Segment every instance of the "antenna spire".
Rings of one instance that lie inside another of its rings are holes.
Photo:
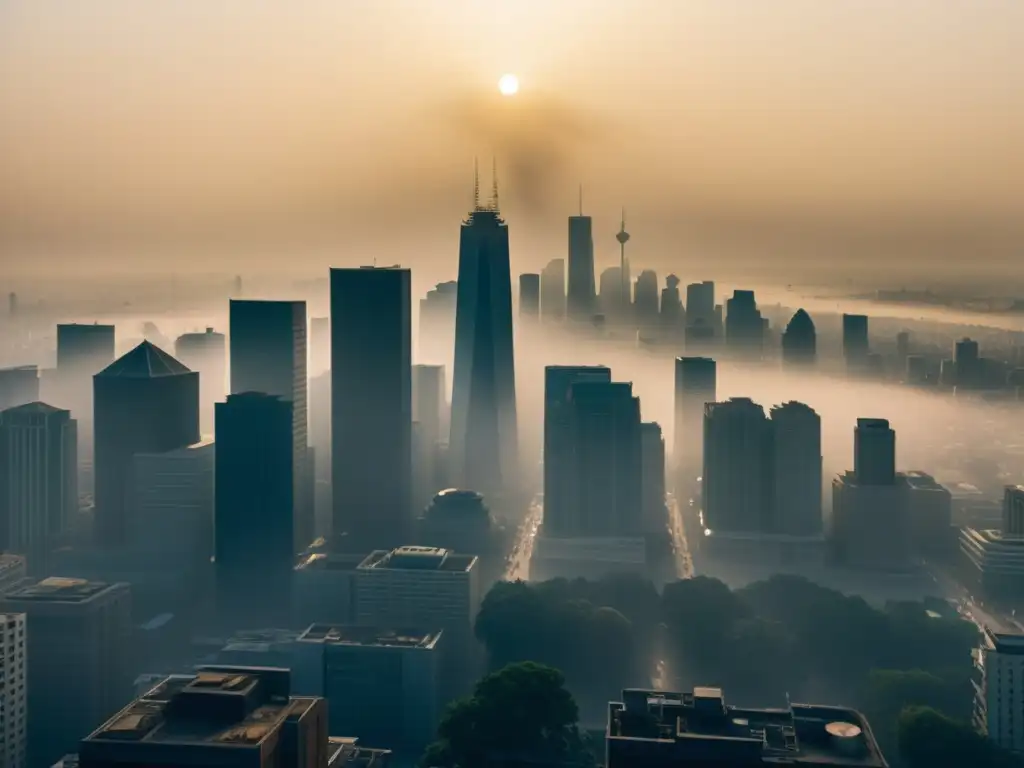
[[[492,190],[491,207],[493,211],[498,212],[500,211],[499,201],[498,182],[496,157],[492,156]]]
[[[480,195],[479,172],[479,165],[478,158],[474,157],[474,187],[473,210],[480,210]]]

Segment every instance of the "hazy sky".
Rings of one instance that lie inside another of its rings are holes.
[[[495,153],[517,269],[532,269],[564,251],[565,215],[573,211],[580,181],[603,259],[612,260],[619,205],[626,205],[636,261],[685,271],[753,261],[798,280],[809,265],[845,270],[866,264],[942,267],[949,274],[1004,268],[1024,251],[1024,4],[1019,0],[540,0],[104,0],[0,0],[0,270],[38,270],[100,250],[109,265],[154,268],[263,268],[284,253],[292,270],[371,261],[398,261],[443,277],[454,270],[458,220],[470,202],[473,155],[480,155],[485,187]],[[511,100],[497,96],[496,82],[503,72],[518,73],[524,90]]]

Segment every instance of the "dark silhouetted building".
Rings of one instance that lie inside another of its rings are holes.
[[[653,422],[641,423],[642,489],[643,513],[643,528],[645,534],[660,534],[665,532],[667,516],[665,498],[666,492],[666,463],[665,444],[660,425]]]
[[[114,325],[60,324],[57,327],[57,368],[60,373],[88,377],[95,374],[114,361],[115,351],[115,329]]]
[[[519,282],[519,312],[521,316],[534,318],[539,317],[540,307],[541,275],[536,273],[525,273],[520,275]]]
[[[913,549],[920,555],[939,560],[948,560],[955,551],[958,529],[953,526],[952,517],[952,493],[931,475],[920,471],[909,471],[903,474],[909,487],[909,522]]]
[[[223,768],[324,768],[329,765],[328,708],[324,698],[291,696],[291,674],[288,669],[232,666],[200,666],[194,675],[172,675],[124,708],[83,739],[79,748],[79,768],[134,768],[138,766],[217,766]]]
[[[413,471],[414,509],[422,509],[443,485],[441,481],[443,474],[443,462],[447,436],[445,428],[447,420],[447,403],[444,365],[416,365],[412,367],[414,439],[413,456]]]
[[[980,356],[979,343],[966,337],[955,342],[953,360],[956,374],[956,387],[975,388],[981,386],[984,378],[983,369],[983,362]]]
[[[51,765],[63,755],[76,751],[80,739],[117,710],[131,693],[131,651],[132,647],[131,598],[129,586],[123,583],[112,584],[75,579],[49,577],[37,583],[21,587],[0,597],[0,612],[25,614],[27,618],[28,705],[27,709],[29,765]]]
[[[638,276],[635,282],[633,301],[635,321],[642,334],[651,331],[658,325],[659,315],[659,287],[657,273],[652,270],[643,270]]]
[[[687,285],[686,296],[687,324],[694,324],[700,322],[713,327],[715,315],[715,285],[713,281],[704,281]]]
[[[313,470],[308,449],[308,342],[306,304],[302,301],[231,300],[230,305],[230,338],[231,394],[256,392],[276,396],[293,408],[293,444],[292,455],[295,465],[291,475],[294,485],[294,552],[299,551],[307,546],[313,538],[314,530]]]
[[[589,321],[595,309],[595,270],[592,228],[592,218],[581,214],[568,217],[568,262],[567,307],[568,316],[572,319],[580,321]]]
[[[0,764],[10,768],[25,768],[27,743],[27,703],[26,615],[17,613],[0,613],[0,642],[3,652],[0,656],[0,672],[3,676],[3,709],[0,713]]]
[[[34,365],[28,365],[10,368],[0,369],[0,410],[4,410],[29,403],[37,402],[40,398],[40,381],[38,367]]]
[[[822,534],[823,520],[822,514],[823,484],[820,416],[804,403],[792,401],[770,409],[770,419],[772,446],[772,463],[773,519],[771,532],[796,536],[818,536]]]
[[[1002,513],[1002,532],[1005,537],[1016,538],[1024,538],[1024,485],[1005,486]]]
[[[199,376],[162,350],[148,342],[144,342],[94,376],[95,473],[96,477],[94,532],[96,543],[103,547],[115,547],[124,543],[126,534],[126,498],[132,483],[131,471],[134,455],[141,453],[158,453],[188,446],[199,441]]]
[[[575,528],[573,517],[575,509],[573,468],[574,464],[574,445],[572,429],[572,403],[570,398],[573,384],[584,381],[611,382],[611,370],[603,366],[546,366],[545,372],[544,444],[543,449],[544,477],[544,523],[545,535],[562,537],[570,535]]]
[[[683,332],[685,317],[679,287],[681,280],[671,273],[666,279],[666,286],[662,289],[660,307],[660,324],[667,340],[671,340]]]
[[[726,344],[732,350],[747,355],[759,357],[763,350],[766,322],[757,306],[754,291],[737,289],[727,301],[725,323]]]
[[[274,396],[261,393],[233,394],[216,406],[215,521],[215,560],[218,616],[229,627],[263,625],[290,619],[291,574],[296,554],[293,537],[294,523],[294,473],[291,403]]]
[[[746,398],[733,398],[727,401],[709,403],[705,406],[703,480],[703,502],[705,525],[713,532],[733,533],[740,532],[767,532],[771,530],[771,511],[773,472],[769,423],[761,406]]]
[[[816,360],[816,332],[814,324],[809,314],[803,309],[799,309],[792,317],[783,333],[781,342],[783,363],[787,365],[813,365]]]
[[[407,540],[411,524],[412,445],[411,272],[400,267],[331,269],[332,371],[332,453],[333,531],[336,538],[345,533],[352,548],[366,551],[376,546],[393,546]]]
[[[546,321],[559,321],[565,318],[566,312],[566,292],[565,259],[554,259],[547,264],[541,274],[541,310],[542,318]]]
[[[858,418],[854,435],[854,472],[861,485],[888,485],[893,483],[896,475],[895,443],[896,437],[887,420],[874,418]]]
[[[189,333],[179,336],[175,343],[175,356],[183,365],[200,374],[200,417],[202,432],[211,433],[214,420],[214,403],[222,401],[227,394],[227,352],[225,336],[207,327],[203,333]]]
[[[862,369],[866,367],[869,350],[868,319],[867,315],[851,314],[842,314],[843,353],[847,366],[854,369]]]
[[[489,209],[477,205],[460,227],[459,280],[449,456],[453,479],[460,485],[484,493],[493,503],[506,492],[516,491],[518,481],[518,448],[508,229],[498,210],[496,193]]]
[[[77,473],[77,424],[68,411],[37,402],[0,412],[0,550],[21,553],[28,557],[28,564],[33,574],[45,574],[50,552],[56,540],[67,528],[78,508]]]
[[[703,357],[678,357],[675,361],[674,396],[674,434],[673,463],[676,468],[676,483],[687,482],[697,477],[702,468],[704,437],[704,405],[717,400],[717,369],[715,360]]]

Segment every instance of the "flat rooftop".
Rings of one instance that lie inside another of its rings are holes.
[[[949,491],[931,475],[922,471],[914,470],[912,471],[907,471],[904,475],[909,485],[915,489],[922,490]]]
[[[391,630],[372,627],[349,625],[313,624],[302,633],[299,640],[335,645],[347,645],[365,647],[400,648],[413,648],[430,649],[435,646],[441,634],[440,630],[427,632],[422,630],[408,629],[397,629]]]
[[[392,754],[390,750],[370,748],[359,746],[356,738],[329,737],[328,742],[328,768],[384,768],[388,763]]]
[[[121,585],[83,579],[51,576],[40,581],[14,590],[5,596],[6,600],[11,601],[41,603],[84,603]]]
[[[666,692],[637,689],[623,691],[623,703],[610,702],[607,731],[610,753],[620,750],[620,764],[627,764],[630,747],[644,748],[637,742],[647,742],[651,747],[664,749],[666,761],[691,759],[719,760],[734,759],[738,762],[756,762],[758,758],[765,764],[860,766],[867,768],[883,768],[887,766],[866,720],[860,713],[846,708],[796,704],[784,709],[758,709],[727,706],[721,688],[695,687],[692,692]]]
[[[996,632],[986,629],[984,633],[984,644],[987,649],[1001,654],[1014,655],[1024,655],[1024,634],[1018,633],[1002,633]]]
[[[367,558],[363,555],[348,555],[319,552],[300,555],[294,570],[307,572],[320,571],[355,571]]]
[[[478,558],[474,555],[461,555],[444,548],[417,546],[405,546],[390,550],[376,550],[359,563],[358,569],[439,571],[444,572],[468,572],[473,568]]]

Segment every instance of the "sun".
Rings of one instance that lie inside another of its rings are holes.
[[[516,94],[519,90],[520,84],[517,76],[513,74],[509,73],[502,76],[498,83],[498,88],[501,94],[505,96],[511,96]]]

